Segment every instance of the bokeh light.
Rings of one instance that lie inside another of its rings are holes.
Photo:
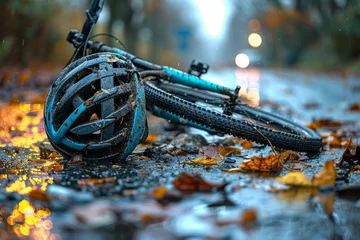
[[[235,61],[236,65],[241,68],[245,68],[249,66],[250,62],[250,60],[248,56],[244,53],[240,53],[236,56]]]
[[[257,33],[251,33],[248,38],[248,41],[250,45],[251,46],[255,48],[259,47],[262,43],[262,39],[260,35]]]

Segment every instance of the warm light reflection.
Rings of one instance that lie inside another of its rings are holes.
[[[12,228],[14,232],[19,238],[28,236],[32,239],[40,240],[44,239],[61,239],[60,236],[51,233],[51,229],[53,228],[53,224],[50,218],[51,212],[48,208],[40,207],[35,207],[28,199],[22,199],[18,204],[14,206],[13,210],[9,216],[7,217],[6,221]]]
[[[249,66],[250,62],[250,60],[248,56],[244,53],[240,53],[236,56],[235,61],[236,65],[241,68],[245,68]]]
[[[260,83],[259,85],[260,77],[261,73],[259,69],[255,68],[245,69],[238,68],[235,72],[236,79],[236,85],[240,86],[241,88],[239,93],[239,97],[241,97],[244,101],[244,98],[249,105],[254,107],[258,107],[260,102]]]
[[[260,35],[256,33],[253,33],[249,35],[248,40],[248,41],[251,47],[252,46],[254,48],[255,48],[259,47],[262,43],[262,39]]]
[[[42,141],[46,139],[46,134],[43,125],[43,104],[33,104],[24,103],[20,104],[11,104],[0,109],[0,146],[8,146],[27,147],[31,147],[35,143]]]

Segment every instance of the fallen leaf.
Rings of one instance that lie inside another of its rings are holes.
[[[182,162],[185,164],[191,164],[208,165],[217,165],[219,164],[217,160],[218,159],[207,157],[208,156],[204,156],[197,158],[193,160],[189,160]]]
[[[328,185],[332,186],[335,185],[336,175],[336,170],[334,164],[334,160],[330,160],[325,163],[325,164],[324,168],[318,173],[313,176],[311,182],[308,178],[304,173],[300,172],[290,172],[285,175],[282,177],[276,177],[275,179],[279,182],[286,184],[290,186],[309,187],[319,187],[323,186]]]
[[[252,148],[252,142],[247,140],[243,140],[242,142],[242,146],[244,149],[248,149]]]
[[[275,180],[277,180],[279,182],[292,186],[296,186],[311,187],[312,185],[312,184],[305,174],[301,172],[290,172],[288,173],[282,177],[276,177]]]
[[[214,189],[221,190],[223,190],[227,183],[220,184],[210,183],[206,181],[199,175],[191,175],[185,172],[182,172],[179,177],[174,180],[173,185],[175,188],[181,191],[188,192],[205,191],[210,191]]]
[[[170,191],[164,186],[160,186],[156,188],[151,192],[150,196],[163,203],[166,202],[175,202],[180,200],[184,197],[183,196],[180,192],[176,191]]]
[[[298,162],[301,158],[302,157],[299,153],[289,150],[287,150],[276,155],[272,153],[268,156],[264,158],[263,156],[254,156],[250,159],[246,160],[243,161],[238,168],[226,169],[222,169],[222,171],[232,173],[236,172],[251,171],[259,171],[266,172],[275,171],[279,171],[283,168],[283,164],[290,160],[293,162]]]
[[[100,119],[98,115],[95,113],[93,113],[90,118],[90,122],[91,121],[99,120]]]
[[[79,186],[88,186],[99,185],[107,183],[116,181],[116,178],[114,177],[108,177],[106,178],[99,178],[82,179],[78,179],[78,181],[77,181]]]
[[[257,223],[257,213],[255,209],[250,208],[245,210],[240,217],[240,223],[243,227],[247,228],[251,227],[255,224]]]
[[[356,150],[352,153],[352,152],[349,147],[345,150],[341,158],[340,159],[339,165],[340,167],[343,166],[344,162],[348,163],[351,167],[352,166],[356,165],[360,163],[360,146],[358,146],[354,149]]]
[[[241,150],[233,147],[225,147],[218,145],[212,144],[208,146],[200,149],[200,152],[204,154],[204,156],[211,158],[213,158],[219,161],[225,159],[225,157],[231,154],[240,154],[241,152]]]
[[[167,188],[164,186],[160,186],[156,188],[155,188],[152,193],[152,197],[158,200],[160,200],[164,198],[167,192]]]
[[[265,157],[259,156],[254,156],[249,160],[245,160],[240,164],[239,168],[243,171],[277,171],[281,170],[283,166],[279,160],[280,159],[280,155],[274,155],[272,152],[270,155],[264,158]]]
[[[314,130],[317,130],[321,128],[334,128],[341,127],[343,125],[342,123],[338,121],[334,121],[330,119],[318,119],[320,120],[315,120],[306,126]]]
[[[360,102],[357,102],[349,106],[348,110],[351,111],[360,111]]]
[[[158,140],[158,136],[154,135],[148,135],[148,136],[145,141],[144,143],[150,143]]]
[[[323,170],[316,174],[312,177],[312,185],[316,187],[326,186],[327,185],[331,186],[335,185],[336,177],[336,169],[334,165],[334,160],[330,160],[326,162],[324,167]]]
[[[42,201],[49,201],[49,199],[44,191],[35,187],[34,186],[28,194],[28,196],[34,199],[36,199]]]
[[[45,172],[54,171],[62,171],[63,167],[59,162],[53,161],[46,161],[43,165],[36,167],[38,169]]]

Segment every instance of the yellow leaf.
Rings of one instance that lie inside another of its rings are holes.
[[[184,162],[184,164],[192,164],[209,165],[218,165],[218,163],[216,159],[214,158],[210,158],[206,156],[202,156],[204,157],[200,157],[193,160],[189,160]]]
[[[275,179],[280,182],[291,186],[296,186],[311,187],[312,185],[312,184],[305,174],[301,172],[290,172],[288,173],[282,177],[276,177]]]
[[[312,181],[313,186],[320,187],[320,186],[331,185],[335,185],[336,177],[336,170],[334,164],[334,160],[330,160],[326,162],[324,167],[323,170],[313,176]]]

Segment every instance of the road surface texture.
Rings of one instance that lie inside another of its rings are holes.
[[[19,88],[8,83],[4,85],[1,93],[0,158],[0,239],[177,239],[360,239],[360,160],[355,157],[355,146],[360,144],[360,111],[356,107],[360,100],[360,76],[339,73],[329,74],[273,70],[252,69],[244,71],[225,70],[211,72],[208,77],[216,82],[231,86],[239,84],[243,87],[239,95],[250,104],[286,115],[304,124],[319,120],[324,120],[315,127],[324,137],[324,148],[319,154],[298,153],[296,161],[283,161],[279,171],[237,171],[240,164],[251,160],[253,156],[271,156],[271,147],[265,147],[228,136],[214,137],[198,130],[178,127],[168,132],[171,124],[153,117],[149,118],[151,134],[147,142],[139,146],[126,162],[84,162],[79,155],[65,160],[53,150],[46,140],[42,117],[44,89],[31,83]],[[336,166],[335,185],[309,183],[305,188],[301,183],[283,184],[279,178],[289,173],[304,173],[310,182],[313,176],[330,166]],[[216,165],[188,164],[183,163],[206,155],[206,149],[221,149],[210,144],[230,145],[239,151],[216,159]],[[347,146],[351,152],[351,161],[339,163]],[[178,134],[185,131],[189,138],[184,141]],[[206,138],[194,137],[195,132]]]

